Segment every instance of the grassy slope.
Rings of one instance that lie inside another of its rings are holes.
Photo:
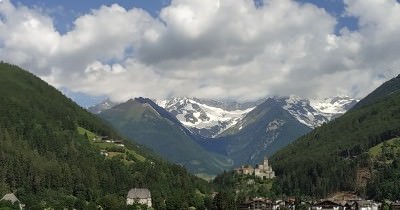
[[[78,127],[78,133],[82,135],[86,134],[90,143],[97,148],[112,151],[116,146],[114,143],[102,142],[97,141],[92,139],[98,139],[99,137],[100,136],[84,128],[80,127]],[[137,160],[142,162],[146,160],[146,158],[142,155],[138,154],[136,151],[131,148],[127,148],[123,147],[125,148],[118,148],[122,150],[121,152],[109,152],[109,157],[111,158],[118,155],[122,157],[122,159],[126,160],[126,154],[131,154]]]
[[[400,153],[400,138],[395,138],[388,140],[381,143],[375,146],[370,148],[368,152],[371,158],[376,159],[380,156],[384,155],[384,153],[390,153],[395,155],[399,155]],[[386,149],[387,151],[384,150]]]

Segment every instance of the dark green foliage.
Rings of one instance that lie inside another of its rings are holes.
[[[387,173],[380,171],[374,171],[368,152],[369,148],[400,135],[400,92],[395,89],[390,89],[390,94],[383,93],[379,87],[377,93],[371,93],[369,96],[383,94],[387,97],[379,97],[369,102],[364,106],[358,106],[341,117],[331,122],[316,129],[307,135],[297,140],[292,144],[280,151],[272,157],[271,163],[278,176],[277,182],[274,186],[275,191],[283,194],[298,195],[304,194],[319,197],[323,197],[330,193],[337,191],[357,191],[362,194],[366,191],[362,183],[357,179],[357,172],[363,169],[368,171],[379,177]],[[397,78],[390,81],[392,87],[399,87],[400,80]],[[378,192],[373,193],[370,189],[369,194],[370,197],[376,197]],[[395,179],[391,177],[384,177],[381,179]],[[371,188],[370,183],[367,188],[372,189],[377,188]],[[394,167],[389,167],[391,171]]]
[[[225,191],[221,191],[223,192],[219,192],[214,198],[213,203],[214,205],[212,209],[221,210],[232,209],[236,209],[235,199],[235,195],[233,192]]]
[[[373,159],[373,167],[376,172],[373,178],[369,182],[367,189],[367,195],[372,198],[378,200],[390,199],[391,200],[397,200],[400,196],[400,155],[399,151],[400,147],[400,139],[396,138],[388,141],[386,141],[379,145],[381,150]]]
[[[240,206],[244,202],[252,199],[258,197],[270,198],[274,199],[278,197],[273,190],[272,192],[272,185],[275,180],[266,179],[262,179],[253,175],[243,175],[237,174],[233,172],[224,172],[216,177],[213,182],[218,190],[219,193],[214,197],[212,207],[211,209],[235,209]]]
[[[0,63],[0,194],[17,190],[17,197],[31,209],[42,209],[46,207],[52,207],[56,209],[68,208],[85,209],[95,209],[97,205],[104,205],[104,209],[125,209],[125,196],[131,187],[146,187],[150,189],[153,195],[153,205],[158,209],[165,209],[164,201],[173,196],[179,196],[190,205],[194,204],[186,197],[198,193],[209,194],[211,190],[207,183],[187,173],[184,168],[164,162],[133,143],[125,142],[126,147],[145,157],[146,161],[129,164],[123,162],[116,158],[105,158],[101,155],[99,150],[90,143],[85,135],[80,135],[77,130],[78,125],[99,135],[106,136],[116,139],[122,139],[116,132],[101,120],[78,106],[55,89],[33,75],[12,65]]]
[[[10,201],[0,201],[0,210],[18,210],[20,209],[18,204],[16,201],[13,205]]]
[[[237,206],[247,200],[258,197],[271,198],[275,198],[278,196],[272,190],[272,185],[274,181],[271,179],[262,179],[253,175],[243,175],[232,172],[224,172],[216,177],[213,182],[218,190],[220,192],[224,192],[233,194],[234,196],[235,205]]]

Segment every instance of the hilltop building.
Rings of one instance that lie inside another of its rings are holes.
[[[131,188],[133,189],[129,190],[127,197],[127,202],[126,200],[127,205],[132,205],[135,203],[147,205],[148,207],[152,207],[152,202],[151,195],[150,191],[146,188]]]
[[[268,159],[269,158],[265,157],[263,163],[261,164],[256,165],[255,169],[251,166],[242,166],[239,168],[235,169],[235,172],[239,174],[252,175],[265,179],[271,179],[275,177],[275,172],[273,171],[271,166],[269,166]]]

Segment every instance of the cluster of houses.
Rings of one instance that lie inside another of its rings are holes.
[[[263,161],[263,163],[259,164],[258,163],[254,169],[252,166],[242,166],[239,168],[234,169],[234,170],[237,174],[254,175],[263,179],[271,179],[275,177],[275,173],[272,168],[273,167],[269,166],[268,159],[266,156]]]
[[[122,140],[115,140],[111,139],[107,136],[98,136],[92,139],[94,141],[101,142],[110,143],[114,143],[116,146],[125,147],[125,146]]]
[[[92,139],[95,143],[112,143],[116,145],[114,146],[121,147],[125,147],[125,145],[122,140],[115,140],[111,139],[107,136],[97,136]],[[104,149],[100,151],[100,154],[107,157],[108,155],[109,157],[109,152],[106,150]]]
[[[301,209],[314,210],[376,210],[381,209],[382,204],[369,200],[358,199],[354,200],[344,200],[340,201],[330,200],[322,200],[315,202],[301,201],[297,202],[293,198],[285,200],[273,200],[266,198],[254,198],[242,203],[239,207],[239,209],[244,210],[272,210],[289,209],[293,210],[297,209],[298,205],[302,207]],[[390,209],[400,209],[400,203],[395,202],[390,204]]]

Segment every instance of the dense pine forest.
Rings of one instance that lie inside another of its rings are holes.
[[[105,209],[123,209],[128,208],[125,204],[126,195],[130,188],[137,187],[145,187],[150,189],[152,193],[153,205],[155,209],[178,209],[192,206],[201,209],[210,204],[210,195],[212,190],[210,184],[189,174],[183,167],[167,163],[140,146],[125,141],[126,148],[145,158],[139,159],[131,157],[130,162],[122,161],[118,158],[107,158],[101,155],[99,149],[93,146],[87,136],[79,133],[77,128],[81,127],[99,135],[108,136],[115,139],[124,139],[101,120],[86,111],[64,96],[57,90],[33,75],[13,65],[0,63],[0,197],[9,192],[14,192],[22,202],[26,204],[27,209],[41,209],[49,207],[57,209],[65,208],[86,209],[96,209],[99,204]]]

